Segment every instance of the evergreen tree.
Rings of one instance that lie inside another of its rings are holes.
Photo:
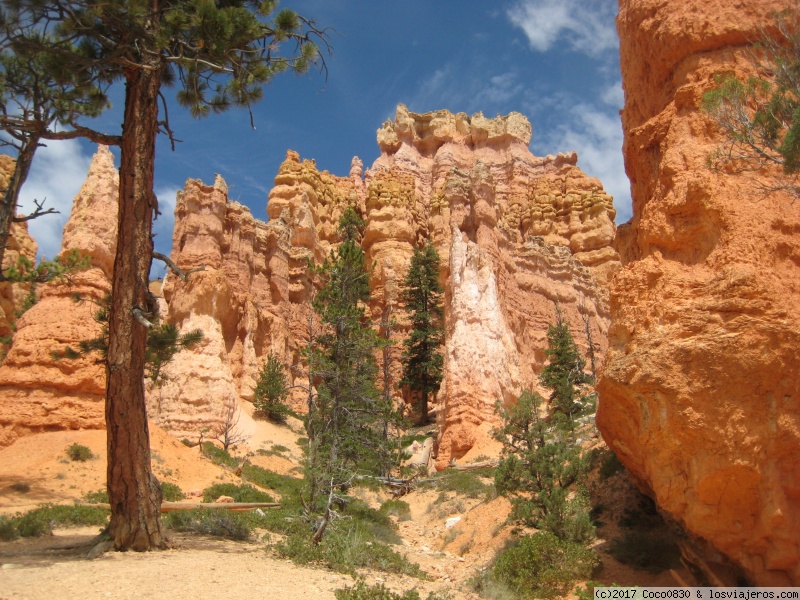
[[[585,360],[581,357],[568,326],[558,305],[555,306],[556,322],[549,325],[547,335],[548,347],[545,351],[549,361],[541,373],[539,380],[542,385],[552,390],[549,398],[552,406],[556,411],[571,419],[583,409],[582,397],[578,386],[591,382],[591,377],[584,372]]]
[[[422,249],[415,247],[409,270],[403,284],[402,299],[410,315],[411,331],[404,343],[405,349],[402,359],[403,369],[403,377],[401,384],[408,385],[410,390],[419,396],[418,412],[421,425],[427,423],[429,395],[434,395],[438,392],[443,374],[443,359],[441,348],[444,341],[444,330],[442,302],[443,290],[439,281],[440,257],[429,241]]]
[[[563,420],[544,418],[542,414],[544,400],[536,392],[524,391],[516,405],[509,409],[497,404],[503,424],[493,435],[504,445],[501,458],[495,473],[495,482],[498,493],[510,497],[513,508],[512,516],[530,526],[549,531],[563,540],[584,541],[593,535],[593,527],[588,517],[588,503],[583,493],[573,493],[578,485],[585,479],[589,466],[588,458],[574,442]]]
[[[28,176],[36,150],[44,140],[90,137],[95,141],[105,143],[118,143],[118,137],[103,135],[81,127],[75,123],[80,118],[97,116],[109,105],[105,91],[106,85],[93,81],[89,73],[65,68],[45,53],[16,48],[16,41],[36,35],[48,40],[46,31],[35,29],[34,23],[0,18],[0,129],[6,134],[0,138],[0,147],[11,148],[16,160],[0,204],[0,265],[2,264],[12,223],[26,221],[57,212],[53,209],[44,209],[44,200],[33,200],[37,208],[26,216],[16,214],[20,191]],[[73,48],[76,53],[81,50]]]
[[[348,489],[359,474],[380,472],[385,444],[382,421],[388,409],[376,385],[377,367],[375,352],[382,343],[371,327],[366,312],[366,304],[370,297],[369,276],[365,268],[365,255],[358,242],[363,223],[352,208],[348,208],[340,220],[339,232],[342,242],[316,271],[322,284],[313,301],[313,306],[324,327],[312,349],[314,374],[319,382],[314,410],[308,416],[309,441],[306,459],[306,497],[309,510],[322,515],[316,527],[313,539],[315,543],[321,541],[340,493]]]
[[[273,15],[275,1],[241,0],[110,0],[106,2],[56,0],[44,3],[39,0],[16,0],[5,3],[6,31],[24,32],[14,38],[14,53],[40,54],[62,69],[82,74],[83,79],[96,82],[125,81],[125,97],[120,148],[120,208],[118,218],[118,239],[112,286],[113,303],[109,312],[109,340],[107,364],[106,419],[108,438],[108,487],[111,510],[109,533],[117,550],[164,548],[160,517],[161,489],[152,473],[143,379],[147,349],[147,328],[141,316],[154,311],[148,293],[148,279],[152,258],[152,221],[159,208],[153,191],[156,135],[166,131],[174,142],[166,113],[158,118],[162,86],[178,83],[177,100],[197,118],[235,106],[247,107],[263,98],[263,87],[277,74],[287,70],[303,73],[320,60],[317,43],[327,43],[325,34],[312,23],[286,8]],[[286,41],[291,47],[286,55],[279,50]],[[52,37],[39,35],[45,29]]]
[[[292,412],[285,402],[289,392],[283,365],[275,354],[270,352],[267,360],[260,370],[254,393],[253,403],[255,410],[263,414],[270,420],[277,423],[285,423],[287,418]]]

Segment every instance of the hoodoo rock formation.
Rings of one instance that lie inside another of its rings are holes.
[[[544,359],[547,324],[554,319],[554,303],[559,302],[581,344],[584,315],[603,354],[608,317],[607,284],[620,263],[611,243],[615,232],[612,201],[598,182],[577,169],[575,154],[535,158],[528,149],[532,127],[519,113],[490,119],[445,111],[416,115],[400,105],[395,118],[377,131],[381,155],[365,174],[360,159],[354,159],[349,177],[336,177],[290,151],[277,176],[268,201],[269,223],[257,222],[244,207],[228,200],[226,185],[219,176],[212,187],[191,179],[178,197],[172,259],[184,269],[206,266],[184,282],[174,277],[164,286],[170,317],[184,329],[201,327],[207,336],[199,351],[183,353],[167,371],[173,380],[151,397],[151,416],[178,435],[196,435],[200,427],[220,417],[236,398],[250,399],[257,371],[270,350],[283,359],[297,385],[307,378],[302,351],[309,336],[309,303],[314,290],[306,261],[321,261],[335,244],[338,219],[346,206],[356,206],[366,220],[363,242],[372,271],[372,317],[377,324],[389,310],[398,320],[391,367],[394,382],[400,381],[399,342],[406,331],[398,292],[415,245],[431,238],[442,258],[441,277],[446,289],[445,379],[433,409],[440,426],[437,464],[441,467],[465,454],[495,426],[494,403],[512,401],[525,387],[535,387]],[[297,389],[294,401],[301,406],[305,394]]]
[[[105,426],[103,404],[105,393],[105,372],[96,355],[73,359],[55,359],[51,354],[98,335],[100,328],[93,318],[97,303],[110,291],[110,278],[116,246],[116,219],[118,196],[118,173],[114,165],[113,156],[108,148],[101,146],[93,158],[87,179],[74,201],[72,212],[63,232],[62,253],[73,249],[91,258],[91,268],[71,274],[70,283],[56,282],[40,286],[39,301],[19,318],[11,347],[0,371],[0,446],[6,446],[25,433],[62,429],[101,428]],[[73,298],[76,293],[84,299],[77,305]]]
[[[621,0],[618,19],[625,104],[623,115],[626,168],[631,180],[634,204],[633,221],[620,228],[618,242],[624,267],[612,282],[608,361],[600,384],[600,406],[596,421],[604,437],[644,490],[691,535],[713,571],[715,562],[732,566],[758,585],[800,585],[800,312],[800,204],[779,192],[763,197],[745,176],[712,172],[706,166],[706,156],[722,142],[718,130],[700,109],[702,94],[713,86],[715,74],[732,73],[744,78],[752,73],[751,47],[769,11],[787,8],[782,1]]]
[[[399,390],[401,342],[408,328],[398,297],[414,246],[432,239],[442,259],[440,274],[445,290],[446,345],[444,382],[431,411],[439,426],[437,465],[443,467],[490,440],[489,432],[496,424],[495,403],[514,401],[523,389],[537,386],[537,375],[545,363],[546,333],[557,303],[571,324],[579,345],[586,348],[583,323],[587,322],[602,361],[608,324],[608,281],[621,264],[611,244],[615,233],[613,203],[598,180],[586,176],[576,165],[576,153],[538,158],[530,154],[531,125],[519,113],[491,119],[442,111],[416,115],[400,105],[396,117],[377,132],[381,155],[368,171],[356,157],[347,176],[335,177],[289,150],[268,197],[269,222],[256,220],[247,208],[228,199],[227,185],[219,175],[211,186],[191,179],[177,197],[172,260],[191,275],[185,280],[170,274],[163,286],[166,318],[184,330],[201,329],[205,339],[192,350],[180,352],[165,369],[166,383],[148,390],[149,419],[181,438],[197,439],[201,432],[218,429],[231,409],[251,399],[258,370],[271,351],[283,361],[294,384],[308,383],[304,352],[310,330],[317,336],[319,325],[309,310],[315,287],[308,261],[320,263],[335,246],[338,219],[347,206],[355,206],[366,222],[363,242],[371,270],[371,316],[376,325],[390,313],[399,325],[390,334],[396,342],[390,353],[393,393],[397,400],[409,402],[407,391]],[[53,361],[49,353],[86,338],[94,326],[90,307],[71,304],[70,295],[76,290],[95,300],[107,292],[115,228],[99,219],[116,213],[117,181],[110,152],[100,149],[65,230],[64,245],[92,255],[93,268],[75,277],[74,286],[47,286],[38,305],[22,318],[6,363],[0,369],[0,419],[6,444],[25,432],[56,428],[102,427],[103,370],[90,359]],[[302,411],[307,393],[295,388],[292,402]]]

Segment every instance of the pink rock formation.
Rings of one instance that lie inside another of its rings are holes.
[[[439,111],[422,115],[411,113],[401,104],[393,122],[386,122],[377,134],[382,154],[367,174],[367,230],[364,241],[369,257],[377,262],[374,289],[386,288],[386,294],[374,298],[378,305],[395,302],[397,282],[403,278],[415,241],[432,239],[442,259],[446,322],[445,376],[435,407],[440,430],[436,464],[440,469],[490,438],[489,431],[498,424],[494,411],[495,402],[513,402],[523,389],[537,386],[537,376],[544,364],[547,324],[554,320],[554,302],[559,302],[583,348],[582,313],[590,319],[594,339],[603,342],[607,324],[606,285],[620,263],[611,245],[614,233],[612,201],[597,180],[586,177],[576,166],[576,154],[535,158],[528,149],[532,128],[525,117],[517,113],[493,119]],[[369,236],[374,220],[383,227],[383,235]]]
[[[191,179],[177,201],[173,258],[182,268],[207,267],[184,283],[172,278],[165,290],[170,317],[185,330],[200,325],[208,334],[197,364],[189,353],[177,357],[169,372],[175,387],[163,387],[150,414],[164,427],[188,436],[222,418],[233,397],[251,398],[256,372],[270,350],[279,354],[298,385],[306,380],[302,351],[307,339],[310,291],[306,260],[321,261],[336,242],[337,220],[346,206],[356,206],[366,219],[363,243],[372,269],[372,319],[377,323],[389,308],[399,320],[390,368],[395,386],[400,377],[400,341],[407,329],[399,302],[399,289],[415,244],[432,238],[442,258],[441,276],[446,288],[447,335],[445,381],[434,405],[441,432],[437,460],[440,467],[464,455],[496,425],[495,401],[511,402],[526,387],[534,386],[544,361],[546,325],[554,319],[554,302],[560,303],[583,347],[581,314],[589,318],[594,338],[602,347],[607,325],[607,282],[620,263],[610,244],[614,234],[612,201],[597,180],[586,177],[576,166],[576,154],[536,158],[529,151],[531,124],[519,113],[493,119],[441,111],[420,116],[400,105],[395,118],[377,132],[382,155],[365,174],[360,160],[354,159],[349,177],[334,177],[290,151],[277,176],[266,207],[271,220],[266,225],[254,219],[245,208],[228,200],[226,186],[219,177],[213,187]],[[225,384],[211,395],[205,387],[213,377]],[[297,391],[294,400],[301,409],[305,393]]]
[[[746,177],[708,171],[705,157],[722,141],[719,133],[700,109],[702,94],[713,86],[716,73],[734,73],[743,77],[752,73],[749,42],[756,39],[769,11],[787,7],[779,0],[668,0],[621,0],[618,22],[626,103],[623,115],[626,168],[632,183],[634,210],[632,222],[621,228],[618,243],[625,266],[612,283],[608,360],[600,386],[601,399],[597,422],[605,439],[646,492],[698,542],[705,542],[705,559],[712,569],[731,563],[757,585],[800,585],[800,378],[797,373],[800,362],[800,204],[781,194],[760,197]]]
[[[105,375],[103,366],[96,363],[97,356],[55,360],[50,354],[99,334],[99,327],[92,317],[96,306],[90,302],[102,299],[110,288],[109,280],[116,244],[116,220],[118,189],[118,176],[111,152],[105,147],[100,147],[93,158],[87,179],[74,202],[75,207],[66,226],[62,246],[62,252],[73,249],[91,256],[91,268],[72,274],[70,283],[56,282],[40,286],[39,301],[19,318],[10,351],[0,370],[0,446],[9,445],[19,436],[32,432],[60,429],[104,428]],[[77,293],[86,300],[77,305],[71,297]]]

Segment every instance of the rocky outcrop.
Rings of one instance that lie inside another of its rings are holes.
[[[4,281],[0,285],[0,337],[4,338],[12,336],[16,315],[29,291],[29,285],[23,284],[14,284]],[[32,262],[36,260],[37,245],[28,233],[27,222],[12,223],[6,250],[4,254],[2,267],[4,272],[12,265],[16,265],[21,256]],[[5,191],[14,168],[14,160],[6,155],[0,155],[0,191]]]
[[[73,249],[91,257],[91,268],[71,274],[69,283],[57,282],[39,286],[39,301],[19,318],[11,347],[0,371],[0,446],[8,445],[25,433],[62,429],[103,428],[104,424],[105,375],[103,366],[97,363],[97,356],[88,356],[75,359],[55,359],[50,353],[62,351],[68,346],[75,347],[79,341],[99,335],[99,326],[94,320],[95,302],[103,298],[110,289],[109,281],[116,245],[116,219],[118,196],[118,176],[111,151],[101,146],[93,158],[87,179],[74,201],[74,208],[67,223],[62,244],[62,253]],[[73,299],[76,293],[84,299],[77,305]]]
[[[382,154],[367,174],[367,232],[364,243],[370,257],[389,272],[403,277],[414,243],[430,238],[442,258],[441,276],[445,289],[446,344],[444,382],[434,405],[440,430],[436,463],[440,469],[490,439],[489,431],[496,425],[495,402],[513,402],[523,389],[537,387],[537,376],[545,362],[547,324],[554,320],[554,303],[559,303],[583,348],[583,314],[588,318],[595,341],[604,340],[607,323],[606,285],[620,263],[611,245],[614,233],[612,200],[598,182],[577,169],[575,153],[537,158],[528,151],[532,130],[527,118],[517,113],[491,119],[441,111],[425,114],[412,114],[401,104],[393,121],[385,123],[377,135]],[[369,233],[372,221],[395,224],[394,236],[376,236],[372,245]],[[378,307],[394,301],[392,293],[373,298]],[[395,260],[381,260],[381,251]]]
[[[442,258],[441,276],[446,292],[445,380],[433,407],[440,426],[437,465],[444,466],[487,439],[495,422],[494,403],[513,401],[524,388],[534,386],[543,364],[547,324],[554,319],[554,302],[560,303],[581,345],[584,315],[603,354],[608,312],[606,285],[620,263],[611,245],[614,233],[612,201],[598,182],[576,168],[576,154],[535,158],[528,149],[532,127],[519,113],[493,119],[443,111],[416,115],[400,105],[395,118],[377,131],[381,155],[367,172],[356,157],[348,177],[336,177],[290,151],[277,176],[267,204],[269,223],[257,222],[244,207],[228,200],[226,185],[219,177],[212,187],[190,180],[178,198],[172,258],[184,269],[206,266],[186,283],[172,278],[165,287],[170,317],[184,329],[199,326],[208,332],[197,365],[187,352],[169,369],[176,388],[160,390],[158,423],[185,436],[221,417],[233,394],[250,400],[257,370],[271,350],[288,366],[295,385],[307,382],[303,351],[309,332],[309,303],[312,292],[307,261],[321,262],[335,244],[338,219],[346,206],[355,206],[366,220],[363,243],[372,272],[371,318],[377,325],[389,312],[397,319],[390,368],[395,387],[400,378],[400,341],[407,330],[398,292],[415,245],[431,238]],[[204,388],[215,377],[224,379],[224,390],[210,395]],[[306,394],[296,389],[295,404],[302,409]],[[227,365],[225,373],[204,364]]]
[[[368,171],[356,157],[347,176],[334,176],[290,151],[279,170],[267,204],[268,223],[255,219],[247,208],[229,200],[226,182],[218,175],[212,186],[190,179],[176,201],[172,260],[191,274],[186,281],[171,275],[162,286],[166,318],[184,330],[202,329],[205,338],[194,350],[179,353],[165,369],[166,383],[148,389],[148,417],[178,437],[195,439],[204,431],[218,430],[231,409],[251,399],[258,371],[271,351],[283,361],[295,386],[308,383],[304,352],[311,328],[316,335],[320,326],[309,310],[314,286],[308,263],[320,263],[337,243],[337,223],[346,206],[355,206],[366,222],[363,243],[371,269],[371,318],[376,325],[390,314],[397,324],[390,334],[395,343],[389,354],[393,394],[398,401],[410,401],[407,390],[399,390],[401,343],[409,328],[399,302],[400,288],[414,247],[430,238],[440,254],[446,324],[445,373],[441,391],[431,404],[440,432],[435,455],[439,468],[486,443],[496,422],[495,403],[514,401],[524,388],[534,387],[545,359],[546,331],[558,302],[583,348],[585,318],[602,358],[608,319],[607,283],[620,264],[611,244],[615,231],[613,202],[598,182],[579,171],[575,153],[537,158],[528,151],[532,127],[519,113],[491,119],[443,111],[416,115],[400,105],[395,118],[377,132],[381,155]],[[5,366],[0,369],[1,417],[7,443],[14,435],[51,428],[102,427],[103,371],[90,358],[54,361],[49,353],[87,338],[95,329],[89,304],[76,307],[69,298],[74,291],[96,300],[106,292],[114,254],[114,224],[101,219],[115,213],[117,181],[110,153],[100,149],[65,230],[64,245],[90,254],[93,268],[74,277],[76,287],[50,286],[43,290],[41,302],[24,317]],[[297,386],[292,401],[302,411],[308,394]]]
[[[619,246],[625,265],[612,284],[608,363],[599,387],[601,398],[597,421],[603,436],[643,489],[655,499],[661,509],[688,532],[713,570],[723,563],[734,567],[758,585],[800,585],[800,416],[800,290],[800,204],[778,193],[762,197],[745,176],[708,171],[705,157],[721,142],[720,134],[700,109],[702,94],[713,86],[716,73],[734,73],[744,78],[752,72],[748,43],[756,38],[767,13],[787,6],[779,1],[620,0],[619,24],[625,104],[623,116],[626,168],[632,183],[634,207],[632,223],[620,228]]]

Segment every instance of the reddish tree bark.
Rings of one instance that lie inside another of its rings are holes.
[[[134,317],[134,308],[146,313],[152,310],[147,288],[153,248],[151,229],[156,200],[153,190],[158,111],[157,99],[161,80],[160,68],[156,62],[152,69],[142,68],[133,69],[126,75],[126,98],[121,153],[118,243],[114,266],[112,300],[109,316],[109,342],[107,368],[106,418],[108,438],[108,490],[112,513],[109,531],[116,549],[141,551],[165,547],[160,521],[161,487],[152,472],[143,375],[144,370],[147,328]]]

